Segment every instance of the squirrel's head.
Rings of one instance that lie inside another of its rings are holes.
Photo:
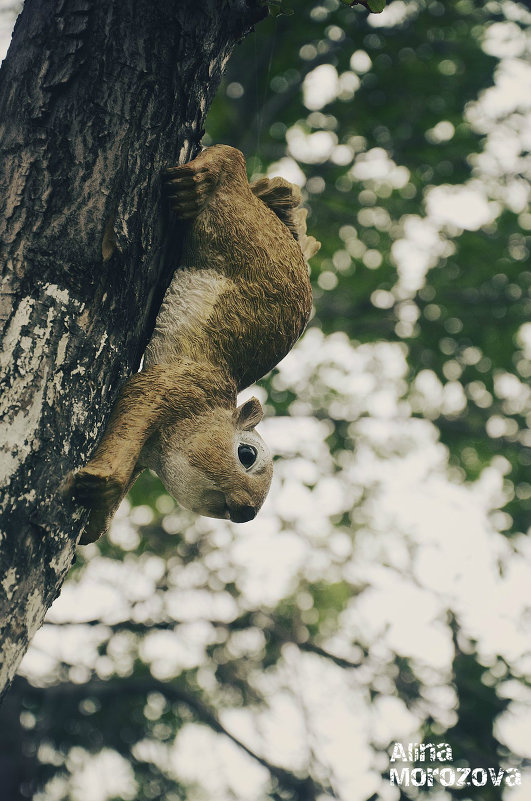
[[[142,462],[157,473],[168,491],[184,508],[209,517],[229,519],[235,522],[246,522],[254,518],[265,500],[272,478],[272,458],[269,449],[255,429],[263,416],[261,404],[256,398],[252,398],[233,411],[218,407],[181,422],[178,427],[162,429],[157,437],[142,454]]]

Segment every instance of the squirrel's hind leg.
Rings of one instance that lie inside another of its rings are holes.
[[[304,256],[307,262],[320,249],[320,243],[313,237],[306,234],[306,223],[307,209],[300,207],[302,200],[300,189],[281,177],[261,178],[251,184],[251,190],[263,203],[269,207],[288,228],[293,236],[299,243]]]
[[[182,219],[192,219],[198,215],[209,199],[218,184],[219,176],[206,159],[202,158],[202,153],[196,159],[182,166],[168,168],[165,172],[165,186],[171,209]]]
[[[182,219],[190,219],[196,217],[202,209],[213,191],[214,185],[213,177],[209,170],[205,168],[194,169],[191,163],[180,167],[169,168],[166,172],[166,187],[171,209]]]
[[[243,187],[248,187],[245,164],[245,160],[242,153],[236,149],[225,145],[217,145],[207,148],[200,152],[193,160],[182,166],[171,167],[165,171],[165,181],[171,209],[180,217],[184,219],[190,219],[196,217],[220,185],[227,182],[243,191]]]

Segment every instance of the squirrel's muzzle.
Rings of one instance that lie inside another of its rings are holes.
[[[253,507],[248,505],[229,508],[230,518],[232,522],[239,523],[244,523],[254,519],[258,511]]]

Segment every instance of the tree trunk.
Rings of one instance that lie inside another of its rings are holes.
[[[0,673],[0,690],[5,689],[48,607],[59,592],[85,521],[85,512],[61,497],[60,486],[68,471],[81,465],[92,452],[122,380],[138,367],[162,297],[179,259],[179,230],[161,209],[161,169],[193,158],[203,132],[203,120],[234,44],[267,12],[257,0],[27,0],[0,75],[0,324],[4,332],[0,355],[0,639],[3,658]]]

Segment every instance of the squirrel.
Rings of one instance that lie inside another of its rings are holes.
[[[202,515],[244,523],[254,518],[268,493],[272,477],[272,455],[255,428],[264,415],[260,402],[254,397],[237,407],[237,393],[265,375],[288,353],[305,328],[311,312],[312,300],[307,261],[321,245],[306,233],[306,210],[298,207],[301,201],[300,190],[282,178],[263,178],[249,185],[244,155],[226,144],[208,147],[189,163],[165,170],[165,183],[172,211],[187,222],[181,262],[164,297],[141,369],[123,384],[102,439],[90,461],[67,478],[65,491],[91,510],[81,544],[91,542],[107,531],[118,505],[141,472],[148,467],[159,476],[169,493],[185,508]]]

